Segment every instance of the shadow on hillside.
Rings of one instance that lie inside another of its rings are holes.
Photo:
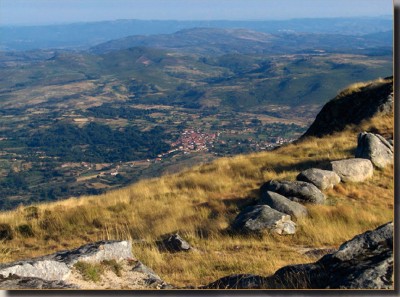
[[[245,197],[239,197],[227,198],[222,201],[227,208],[230,209],[234,206],[235,206],[240,210],[244,209],[246,207],[251,205],[255,205],[260,194],[259,190],[258,188],[250,191],[249,195]]]

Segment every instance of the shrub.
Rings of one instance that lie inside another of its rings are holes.
[[[116,276],[121,277],[122,265],[118,263],[115,259],[111,259],[113,260],[104,260],[100,263],[105,267],[107,267],[111,269],[116,275]]]
[[[34,206],[30,206],[25,209],[25,216],[26,220],[38,219],[39,217],[39,211],[38,207]]]
[[[12,240],[14,237],[13,231],[10,225],[8,224],[2,223],[4,224],[0,224],[0,240]]]
[[[93,219],[92,223],[94,227],[99,228],[105,227],[104,226],[104,225],[102,221],[100,220],[102,219],[96,218],[94,219]]]
[[[17,231],[24,237],[33,237],[34,235],[33,229],[32,229],[31,225],[26,224],[22,224],[22,225],[17,226]]]
[[[90,281],[96,282],[100,281],[102,275],[104,271],[103,265],[85,262],[78,261],[74,266],[76,270],[80,273],[85,280]]]

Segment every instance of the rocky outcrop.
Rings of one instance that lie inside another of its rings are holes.
[[[263,232],[261,231],[267,230],[279,234],[295,234],[296,225],[291,219],[290,215],[285,214],[273,209],[266,205],[257,205],[255,206],[250,206],[246,208],[237,216],[232,224],[232,229],[239,232],[244,233]]]
[[[269,191],[264,191],[262,194],[258,204],[267,205],[276,210],[289,215],[298,219],[305,217],[309,214],[308,213],[307,209],[302,205],[296,202],[292,201],[281,195],[277,193]]]
[[[321,190],[331,189],[332,188],[342,180],[340,178],[335,172],[331,171],[314,168],[310,168],[301,172],[297,177],[297,180],[302,181],[308,182],[313,184]]]
[[[370,160],[358,158],[353,158],[349,159],[341,160],[331,162],[331,167],[334,172],[338,174],[343,182],[361,182],[373,176],[373,166]]]
[[[272,276],[266,277],[255,275],[235,275],[224,277],[202,288],[266,289],[393,289],[393,223],[388,223],[372,231],[368,231],[342,244],[336,252],[324,256],[315,263],[287,266],[280,269]]]
[[[60,281],[56,280],[51,281],[33,277],[20,277],[15,275],[11,275],[7,277],[0,276],[0,288],[3,290],[9,290],[32,289],[32,288],[37,289],[79,289],[79,287],[75,285],[65,283],[64,281]]]
[[[85,245],[73,250],[63,251],[53,254],[41,257],[5,264],[0,264],[0,275],[7,277],[8,275],[12,274],[24,277],[36,277],[45,280],[63,280],[67,279],[71,272],[71,267],[79,261],[90,262],[99,262],[103,260],[118,260],[132,258],[131,244],[127,241],[100,241],[98,242]]]
[[[371,160],[373,165],[379,168],[384,168],[389,164],[393,163],[393,146],[384,138],[381,135],[372,133],[363,132],[358,135],[358,144],[355,156],[357,158],[363,158]]]
[[[382,82],[378,81],[365,86],[358,91],[351,92],[347,95],[341,94],[326,104],[319,113],[313,123],[302,137],[311,136],[321,137],[334,132],[341,131],[349,124],[359,124],[362,120],[370,118],[378,114],[389,114],[393,112],[393,78],[389,77]]]
[[[260,189],[261,195],[264,195],[265,191],[270,191],[275,192],[284,196],[293,201],[298,202],[319,204],[323,204],[326,198],[324,194],[314,185],[306,182],[298,181],[280,181],[272,180],[263,184]]]
[[[100,242],[91,243],[72,250],[58,252],[54,254],[41,257],[4,264],[0,264],[0,289],[7,289],[27,288],[38,289],[57,289],[70,288],[93,289],[117,289],[130,288],[134,289],[157,288],[162,288],[167,286],[153,271],[142,264],[133,260],[133,258],[130,241],[98,241]],[[104,276],[101,276],[102,282],[98,284],[84,279],[78,272],[74,265],[80,262],[90,263],[92,265],[100,265],[113,259],[121,271],[117,275],[109,271],[104,273]],[[131,263],[136,263],[134,268]]]
[[[162,240],[158,242],[158,246],[163,250],[168,250],[166,251],[174,252],[187,251],[191,249],[191,247],[187,241],[182,238],[179,234],[176,233],[172,234],[166,234]]]
[[[317,289],[321,288],[340,289],[388,289],[393,288],[393,223],[389,223],[378,228],[373,231],[369,231],[355,237],[351,240],[342,244],[337,252],[325,256],[315,263],[311,264],[289,266],[281,269],[275,273],[274,278],[277,287],[285,288],[289,286],[293,288],[310,288]]]

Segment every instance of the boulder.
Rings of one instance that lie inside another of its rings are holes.
[[[242,233],[260,232],[266,230],[279,234],[294,234],[295,232],[296,225],[291,219],[290,215],[285,214],[273,209],[266,205],[258,205],[254,206],[250,206],[244,209],[235,219],[232,225],[232,229]]]
[[[72,266],[79,261],[92,262],[96,262],[98,263],[104,260],[116,260],[132,258],[131,245],[129,241],[99,241],[99,242],[87,244],[76,249],[65,251],[61,251],[50,255],[14,262],[12,263],[0,264],[0,276],[7,277],[10,275],[16,275],[21,277],[34,278],[38,278],[51,281],[54,280],[66,280],[70,275]]]
[[[261,197],[267,191],[275,192],[284,196],[293,201],[298,202],[319,204],[323,204],[325,201],[325,195],[314,185],[310,183],[301,181],[282,181],[270,180],[262,185],[260,189]]]
[[[172,234],[164,235],[164,238],[160,241],[158,243],[159,247],[168,251],[173,252],[187,251],[191,249],[191,247],[188,242],[183,239],[179,234],[176,233]]]
[[[353,158],[351,159],[347,159],[343,160],[333,161],[329,164],[331,164],[332,171],[338,174],[343,182],[361,182],[367,179],[372,177],[373,173],[373,166],[370,160],[359,158]]]
[[[248,274],[233,275],[224,277],[201,288],[224,289],[388,289],[393,290],[393,223],[388,223],[372,231],[368,231],[342,244],[339,249],[331,254],[325,255],[315,263],[286,266],[276,271],[274,275],[266,277]]]
[[[266,278],[258,275],[248,274],[236,274],[224,277],[223,277],[207,285],[200,287],[200,289],[258,289],[266,287]]]
[[[308,215],[308,211],[304,206],[299,203],[292,201],[285,197],[277,193],[269,191],[262,192],[262,194],[258,204],[267,205],[276,210],[283,213],[288,214],[293,217],[297,218],[297,219],[305,217]]]
[[[3,290],[9,290],[32,289],[41,289],[39,290],[48,289],[79,289],[77,285],[68,284],[63,281],[52,280],[52,281],[40,279],[41,278],[27,277],[20,277],[15,275],[11,275],[7,277],[0,276],[0,288]]]
[[[297,176],[297,180],[302,181],[308,182],[313,184],[321,190],[331,189],[332,188],[342,180],[340,178],[335,172],[331,171],[314,168],[312,168],[303,171]]]
[[[373,231],[369,231],[357,236],[341,245],[337,252],[326,255],[315,263],[287,266],[280,269],[273,275],[273,284],[269,286],[276,288],[324,289],[393,289],[393,223],[389,223],[379,227]]]
[[[372,133],[363,132],[358,135],[358,144],[357,149],[355,155],[356,158],[363,158],[371,160],[374,166],[380,168],[384,168],[389,164],[393,163],[393,146],[384,138],[381,135]]]

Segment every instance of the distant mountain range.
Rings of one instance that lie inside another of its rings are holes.
[[[391,32],[369,34],[360,36],[335,34],[283,32],[274,34],[254,31],[245,29],[196,28],[182,30],[172,34],[163,34],[146,36],[142,35],[131,36],[120,39],[110,41],[98,45],[91,48],[90,51],[97,54],[104,53],[115,50],[127,49],[133,47],[142,46],[154,48],[168,49],[180,52],[191,53],[195,53],[205,55],[220,55],[228,53],[255,54],[264,54],[301,53],[305,51],[315,51],[319,52],[324,51],[345,53],[346,52],[350,53],[359,52],[367,49],[387,47],[391,49],[392,43],[392,36]]]
[[[6,26],[0,27],[0,50],[25,50],[51,48],[78,49],[86,49],[100,43],[133,35],[170,34],[185,29],[200,27],[205,28],[217,28],[226,29],[241,28],[273,34],[285,32],[352,35],[358,36],[393,30],[393,19],[389,17],[380,17],[378,18],[336,18],[314,19],[298,19],[275,21],[177,21],[125,20],[67,24],[63,25],[33,26]]]

